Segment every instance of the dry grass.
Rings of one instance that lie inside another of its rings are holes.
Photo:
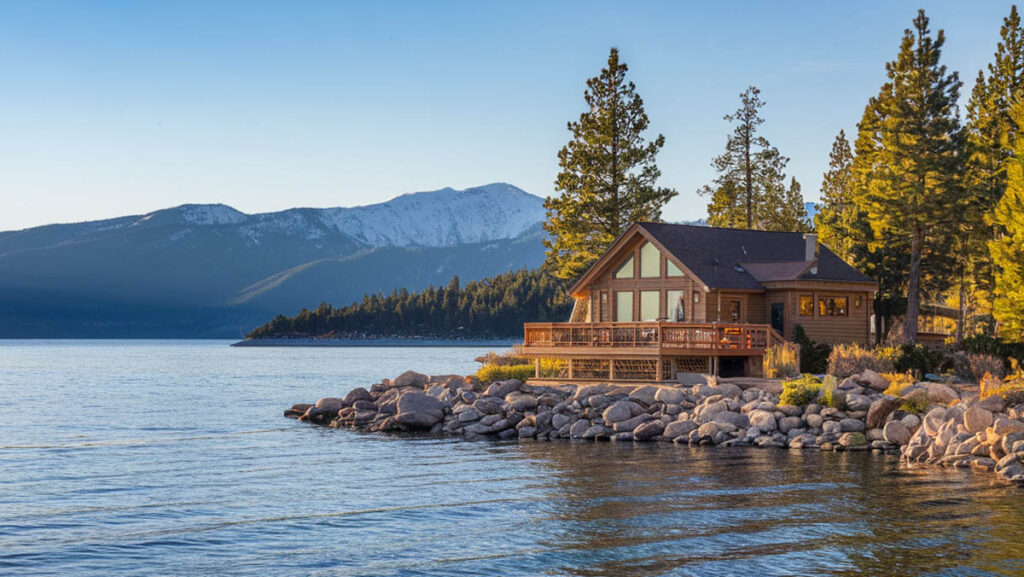
[[[799,366],[798,347],[792,343],[784,343],[786,344],[771,346],[766,350],[763,359],[763,375],[768,378],[790,377],[799,374],[800,367]]]

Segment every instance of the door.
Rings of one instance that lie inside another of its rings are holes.
[[[784,328],[784,303],[771,303],[770,320],[771,327],[783,335],[785,335]]]

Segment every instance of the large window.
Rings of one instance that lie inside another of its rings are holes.
[[[616,317],[615,321],[622,322],[633,322],[633,291],[615,291]]]
[[[801,295],[800,298],[800,303],[799,312],[800,316],[814,316],[814,301],[813,296],[809,295]]]
[[[730,320],[733,322],[740,322],[741,318],[741,302],[737,300],[729,301],[729,310]]]
[[[669,320],[678,322],[682,322],[686,320],[685,309],[685,291],[679,290],[670,290],[666,292],[666,308]]]
[[[660,268],[661,256],[660,252],[655,246],[648,242],[643,245],[640,250],[640,278],[655,278],[660,277]]]
[[[652,321],[660,318],[660,295],[659,291],[640,291],[640,321]]]
[[[833,297],[827,296],[819,298],[819,316],[848,316],[848,297]]]
[[[613,276],[616,279],[630,279],[634,277],[634,257],[629,257],[615,272]]]

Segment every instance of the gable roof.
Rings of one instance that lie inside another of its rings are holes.
[[[615,242],[609,250],[570,290],[573,294],[599,269],[607,265],[609,258],[634,232],[643,234],[685,267],[686,271],[696,277],[710,289],[764,290],[763,282],[794,280],[809,280],[876,284],[874,280],[856,270],[823,245],[818,244],[818,259],[810,261],[806,260],[806,241],[803,233],[763,231],[702,226],[644,222],[633,225]]]
[[[660,223],[637,223],[649,234],[684,264],[710,288],[733,289],[764,289],[760,281],[781,280],[810,280],[875,283],[872,279],[861,273],[845,262],[826,247],[819,244],[817,266],[812,266],[812,261],[805,260],[806,242],[803,233],[762,231]],[[754,274],[745,268],[745,264],[753,264]]]

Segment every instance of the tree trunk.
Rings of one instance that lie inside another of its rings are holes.
[[[744,142],[745,166],[745,184],[746,206],[746,229],[752,229],[752,178],[751,155],[751,144],[750,133],[753,128],[748,127],[745,133]]]
[[[904,326],[904,340],[910,344],[917,344],[918,322],[920,307],[920,284],[923,237],[923,232],[919,223],[913,225],[911,248],[911,253],[907,295],[907,308]]]
[[[966,302],[967,297],[965,271],[961,268],[959,283],[958,310],[956,331],[955,336],[955,343],[958,349],[961,345],[965,335],[965,320],[967,307]]]

